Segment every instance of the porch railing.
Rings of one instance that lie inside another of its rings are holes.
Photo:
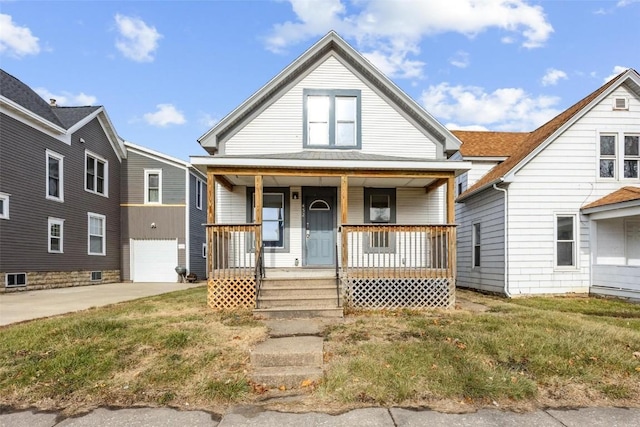
[[[261,254],[255,250],[256,233],[259,229],[260,224],[206,224],[209,253],[208,264],[209,277],[208,284],[209,289],[208,298],[209,306],[216,309],[251,308],[255,307],[259,266],[258,259]]]
[[[455,277],[456,229],[454,225],[357,224],[359,225],[342,225],[341,230],[341,274],[343,290],[347,299],[346,303],[353,306],[376,308],[441,306],[449,306],[453,305]]]

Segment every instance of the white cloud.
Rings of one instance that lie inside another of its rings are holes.
[[[37,55],[40,51],[39,38],[34,36],[29,28],[17,25],[12,19],[10,15],[0,13],[0,53],[7,53],[12,56],[19,58],[28,55]]]
[[[48,102],[51,99],[55,99],[58,106],[82,106],[97,105],[97,97],[80,92],[79,94],[73,94],[67,91],[62,91],[59,93],[54,93],[45,88],[39,87],[33,89],[40,96]]]
[[[149,26],[141,19],[117,14],[115,19],[119,34],[116,44],[116,48],[126,57],[137,62],[152,62],[154,59],[154,53],[158,47],[158,42],[162,37],[155,27]]]
[[[320,1],[298,0],[289,0],[297,19],[275,25],[265,41],[268,49],[277,52],[283,51],[288,47],[312,37],[317,37],[332,29],[342,35],[356,40],[358,48],[377,66],[383,71],[390,72],[390,76],[415,77],[421,73],[424,63],[409,59],[410,55],[419,54],[419,44],[423,37],[455,31],[471,38],[493,27],[509,34],[501,37],[502,42],[507,43],[519,40],[524,48],[533,48],[542,46],[553,32],[553,28],[547,20],[542,7],[528,4],[525,0],[450,0],[446,2],[426,1],[348,0],[324,0]]]
[[[470,62],[470,58],[469,53],[462,51],[457,51],[455,55],[449,59],[450,64],[456,67],[461,68],[465,68],[469,66]]]
[[[630,67],[618,66],[614,66],[614,67],[611,74],[604,78],[603,83],[605,83],[611,80],[628,69]]]
[[[219,119],[207,113],[201,113],[198,122],[205,127],[210,128],[216,125],[219,121]]]
[[[640,0],[619,0],[616,5],[618,7],[624,7],[630,5],[630,4],[640,2]]]
[[[467,125],[465,126],[454,123],[448,123],[444,126],[450,130],[456,130],[477,131],[489,131],[489,129],[484,126],[476,125]]]
[[[562,79],[568,79],[566,72],[556,69],[551,68],[547,69],[546,73],[542,78],[541,82],[543,86],[550,86],[555,85]]]
[[[425,108],[441,121],[457,123],[457,126],[477,126],[489,128],[498,131],[531,131],[549,120],[561,111],[556,107],[560,98],[547,96],[533,97],[520,88],[501,88],[491,92],[486,92],[482,87],[468,86],[453,86],[446,82],[438,85],[431,86],[422,93],[422,101]]]
[[[153,126],[164,127],[171,125],[180,125],[186,123],[186,120],[182,112],[176,109],[175,105],[169,104],[158,104],[156,112],[143,114],[144,120],[149,124]]]

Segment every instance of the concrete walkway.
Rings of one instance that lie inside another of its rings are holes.
[[[73,287],[0,293],[0,326],[40,318],[58,315],[145,297],[152,296],[199,286],[206,286],[205,282],[198,283],[120,283]]]
[[[497,409],[481,410],[473,413],[455,414],[448,414],[427,410],[420,411],[397,408],[377,408],[357,409],[338,415],[311,412],[296,414],[262,410],[258,407],[251,406],[234,408],[222,416],[202,411],[180,411],[168,408],[144,408],[112,410],[100,408],[80,417],[63,419],[54,413],[36,413],[29,411],[0,414],[0,427],[89,427],[98,426],[121,427],[163,426],[220,427],[246,427],[259,425],[263,427],[334,426],[352,427],[357,426],[404,427],[423,426],[438,427],[475,426],[486,427],[505,426],[566,427],[619,427],[640,425],[640,408],[587,408],[568,410],[542,410],[525,413],[504,412]]]

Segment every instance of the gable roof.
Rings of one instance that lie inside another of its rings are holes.
[[[515,173],[542,149],[557,137],[567,127],[571,125],[600,101],[623,83],[627,83],[629,88],[640,96],[640,76],[634,69],[628,69],[611,80],[572,106],[529,134],[521,143],[520,147],[505,161],[497,165],[473,185],[458,197],[458,201],[462,201],[492,185],[504,180],[507,175]]]
[[[447,129],[359,53],[354,49],[334,31],[331,31],[321,39],[261,88],[198,139],[199,144],[212,155],[217,151],[218,144],[233,133],[256,113],[267,106],[274,97],[296,83],[310,70],[320,63],[328,53],[332,53],[350,65],[360,76],[384,95],[408,116],[424,129],[443,145],[445,151],[454,151],[459,149],[460,141]]]
[[[453,130],[452,133],[462,141],[460,152],[463,157],[508,157],[513,155],[520,147],[530,134],[525,132],[506,132]]]
[[[627,202],[640,201],[640,187],[627,186],[613,192],[593,202],[588,204],[581,208],[584,212],[593,209]]]
[[[126,152],[123,141],[118,135],[103,106],[87,106],[67,107],[50,105],[26,84],[0,68],[0,105],[28,121],[37,123],[53,133],[59,139],[65,143],[70,144],[71,134],[91,120],[97,118],[109,140],[112,147],[119,159],[126,157]]]

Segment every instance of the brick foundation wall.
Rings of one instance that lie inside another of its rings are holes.
[[[6,273],[15,273],[13,272],[0,272],[0,292],[11,292],[27,290],[46,289],[66,287],[83,286],[112,283],[117,283],[121,281],[121,274],[120,270],[102,270],[102,279],[97,281],[91,281],[91,271],[40,272],[26,272],[27,280],[27,286],[6,287]]]

